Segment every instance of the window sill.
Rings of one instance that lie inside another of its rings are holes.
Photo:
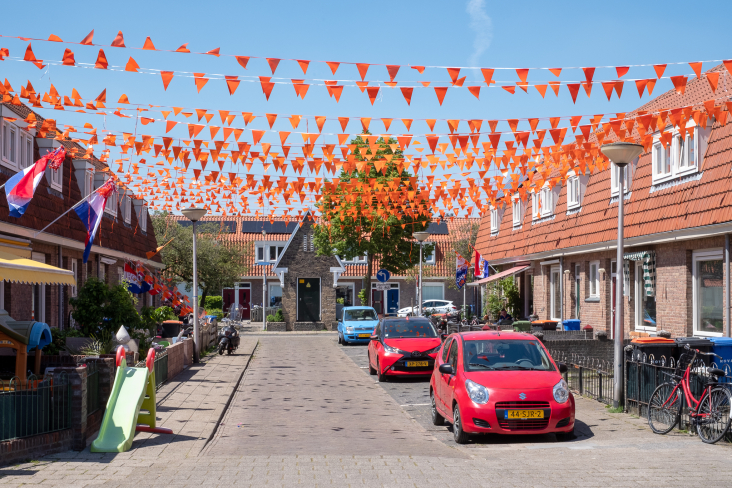
[[[661,182],[654,182],[650,188],[649,193],[652,193],[663,190],[683,184],[688,182],[697,181],[701,179],[703,175],[703,172],[691,172],[679,177],[665,180]]]
[[[724,335],[721,333],[716,333],[699,331],[695,330],[693,333],[693,336],[706,337],[721,337]]]
[[[655,332],[657,331],[657,327],[646,326],[642,326],[636,325],[635,327],[635,331],[648,332]]]
[[[611,198],[609,204],[610,205],[612,205],[618,203],[619,199],[617,193],[613,196],[611,194]],[[632,192],[626,192],[624,196],[624,201],[628,200],[631,198]]]
[[[586,298],[584,301],[587,303],[599,303],[600,301],[600,297],[598,296],[593,296]]]
[[[0,165],[17,172],[18,170],[18,166],[14,164],[4,157],[0,159]]]

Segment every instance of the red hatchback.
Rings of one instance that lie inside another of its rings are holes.
[[[561,373],[566,371],[566,365],[555,363],[542,343],[530,334],[502,331],[454,333],[446,339],[437,357],[430,384],[432,418],[434,425],[443,425],[445,421],[452,423],[455,441],[460,444],[466,443],[471,433],[526,434],[555,433],[560,440],[574,438],[575,414],[575,401]]]
[[[389,317],[383,319],[375,329],[368,347],[369,371],[372,375],[378,374],[378,378],[380,382],[386,381],[388,376],[431,375],[434,368],[436,354],[441,346],[441,340],[431,322],[423,317]]]

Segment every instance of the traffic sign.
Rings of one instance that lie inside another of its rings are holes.
[[[376,276],[378,281],[382,283],[386,283],[390,278],[391,275],[389,271],[385,269],[381,269],[377,272]]]

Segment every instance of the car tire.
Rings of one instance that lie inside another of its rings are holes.
[[[443,426],[445,422],[445,418],[441,415],[439,413],[436,408],[436,402],[434,394],[434,390],[430,393],[431,403],[431,417],[433,425],[438,426]]]
[[[369,374],[373,376],[374,375],[376,375],[377,371],[371,365],[371,358],[369,353],[368,358],[368,364]]]
[[[341,337],[340,333],[338,333],[338,344],[341,345],[343,344],[343,341]]]
[[[462,424],[462,420],[459,409],[459,407],[456,403],[453,410],[453,431],[454,439],[457,444],[466,444],[469,440],[470,436],[463,429]]]
[[[574,430],[574,426],[571,431],[567,432],[561,432],[555,433],[555,434],[557,441],[562,442],[570,441],[576,438],[576,436]]]
[[[378,382],[385,382],[388,380],[387,379],[386,375],[381,372],[379,361],[377,359],[376,367],[377,365],[377,370],[376,372],[378,376]]]

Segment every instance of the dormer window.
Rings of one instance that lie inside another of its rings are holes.
[[[579,208],[581,205],[581,188],[580,180],[578,176],[570,176],[567,181],[567,208],[570,209]]]
[[[346,264],[363,264],[367,263],[367,253],[364,253],[364,255],[355,256],[353,259],[347,260],[343,260],[342,262]]]
[[[2,119],[2,123],[0,129],[0,164],[14,170],[23,170],[33,164],[33,136],[19,127],[12,123]]]
[[[522,200],[517,195],[512,202],[512,215],[513,227],[521,226],[523,220],[524,214],[524,205]]]
[[[111,192],[107,198],[106,204],[104,210],[107,213],[115,217],[117,216],[118,212],[118,192]]]
[[[503,214],[503,208],[492,207],[491,210],[491,233],[496,234],[499,232],[501,221]]]
[[[557,185],[553,190],[547,183],[542,189],[532,194],[532,220],[536,220],[552,216],[554,212],[554,205],[556,201],[556,197],[555,192],[558,192],[559,187]]]
[[[143,232],[147,232],[147,207],[143,204],[140,209],[138,217],[138,221],[140,228]]]
[[[436,262],[436,245],[435,245],[432,250],[430,254],[425,254],[425,263],[427,264],[434,265]]]
[[[284,250],[284,245],[280,245],[277,243],[258,242],[255,246],[256,248],[256,256],[257,262],[266,262],[275,263],[280,256]]]
[[[634,158],[625,168],[623,181],[624,185],[624,194],[630,193],[631,189],[632,179],[638,162],[638,158]],[[619,188],[618,184],[620,171],[617,165],[611,164],[611,197],[617,197],[619,192]]]
[[[122,202],[120,209],[121,210],[123,219],[126,224],[131,224],[131,197],[127,196],[124,196]]]
[[[664,146],[659,134],[655,135],[652,151],[653,185],[672,179],[699,172],[711,132],[711,126],[704,128],[696,127],[694,122],[690,120],[686,133],[683,137],[678,130],[673,130],[671,141]]]

